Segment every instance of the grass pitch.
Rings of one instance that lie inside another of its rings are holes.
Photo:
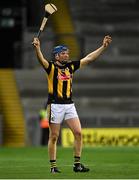
[[[70,148],[64,148],[58,147],[57,163],[62,173],[58,174],[50,174],[50,168],[49,161],[47,153],[47,147],[17,148],[4,148],[0,147],[0,179],[139,179],[139,147],[119,147],[121,148],[115,147],[93,148],[84,148],[83,150],[82,157],[81,161],[91,169],[88,173],[76,173],[72,171],[73,159],[73,150]]]

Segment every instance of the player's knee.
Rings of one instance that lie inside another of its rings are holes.
[[[50,138],[53,143],[56,143],[58,139],[58,135],[56,134],[51,134]]]
[[[76,131],[75,130],[74,135],[76,139],[81,139],[82,138],[82,134],[81,131]]]

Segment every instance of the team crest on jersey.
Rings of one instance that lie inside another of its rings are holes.
[[[60,74],[56,77],[60,80],[65,81],[66,81],[72,78],[72,75]]]
[[[60,73],[59,72],[57,77],[59,80],[66,81],[72,78],[72,74],[68,74],[68,76],[65,72],[65,68],[64,70],[63,68]],[[67,70],[68,70],[68,68],[66,69]]]

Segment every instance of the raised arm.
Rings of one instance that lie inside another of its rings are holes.
[[[34,45],[37,57],[37,58],[41,65],[43,65],[43,67],[47,69],[49,65],[49,64],[48,60],[45,59],[41,51],[40,44],[40,42],[38,38],[34,38],[33,42],[31,43]]]
[[[97,59],[109,45],[111,43],[112,39],[109,35],[108,35],[104,37],[103,41],[102,46],[101,46],[97,49],[94,51],[90,53],[86,56],[80,60],[80,67],[83,67],[88,64]]]

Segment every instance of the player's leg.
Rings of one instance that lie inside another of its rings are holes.
[[[52,173],[59,172],[60,172],[57,167],[56,162],[56,158],[57,146],[57,142],[59,135],[60,128],[60,124],[54,124],[50,123],[49,128],[49,134],[48,147],[49,159],[50,157],[51,171]]]
[[[49,120],[49,134],[48,147],[49,159],[50,157],[51,171],[52,173],[59,172],[60,172],[57,168],[56,162],[56,158],[57,142],[59,136],[60,126],[60,125],[63,119],[64,113],[63,106],[62,106],[58,104],[52,104],[47,107],[48,118]]]
[[[88,172],[89,170],[90,169],[84,166],[84,165],[80,163],[80,159],[82,150],[82,139],[81,126],[79,118],[70,118],[72,119],[67,119],[66,122],[69,127],[73,133],[74,137],[74,156],[75,160],[74,161],[74,165],[73,170],[76,172]]]
[[[74,118],[66,120],[66,122],[68,126],[71,130],[73,132],[74,138],[74,154],[76,157],[80,157],[81,156],[82,146],[82,137],[81,130],[81,126],[79,118]]]
[[[60,124],[50,124],[49,131],[50,129],[49,136],[48,147],[48,151],[50,159],[56,159],[56,148],[57,142],[59,135],[60,128]]]

